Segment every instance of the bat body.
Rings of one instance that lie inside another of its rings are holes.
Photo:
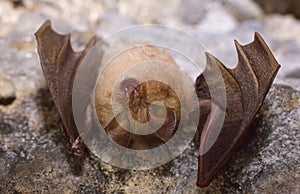
[[[99,78],[95,92],[96,111],[100,122],[111,139],[124,147],[137,150],[151,149],[160,145],[170,139],[176,131],[181,115],[181,106],[180,101],[177,95],[171,87],[164,83],[156,80],[147,80],[148,75],[155,75],[159,77],[168,77],[170,82],[179,83],[176,85],[184,90],[186,90],[178,77],[165,70],[163,66],[167,64],[171,68],[180,71],[177,65],[170,54],[153,46],[147,45],[131,47],[118,55],[112,58],[107,66]],[[138,133],[147,130],[147,126],[142,127],[131,121],[135,120],[139,123],[145,123],[149,122],[151,128],[159,125],[160,121],[164,116],[159,116],[159,112],[163,109],[162,105],[167,106],[166,115],[166,120],[158,129],[155,133],[147,135],[139,135],[128,132],[126,129],[130,128],[130,131],[134,131]],[[113,98],[115,102],[115,112],[113,111],[112,102]],[[161,65],[160,72],[155,67]],[[160,64],[155,65],[155,61],[159,61]],[[152,105],[156,102],[160,102],[161,104]],[[122,126],[117,123],[121,121]]]
[[[226,68],[219,60],[207,53],[207,67],[203,74],[210,75],[210,65],[214,64],[220,71],[225,84],[227,104],[223,105],[217,100],[211,98],[209,88],[204,76],[200,75],[196,80],[195,87],[199,101],[200,115],[198,127],[199,139],[199,161],[197,186],[202,187],[208,186],[218,172],[230,158],[237,143],[245,134],[257,112],[258,112],[280,66],[263,40],[257,32],[254,41],[248,45],[242,46],[236,43],[239,59],[237,67],[233,69]],[[127,148],[139,150],[154,148],[168,141],[176,131],[181,118],[187,115],[181,115],[181,105],[173,89],[157,81],[153,80],[142,82],[138,78],[125,77],[117,82],[118,96],[119,101],[126,100],[130,103],[126,110],[113,114],[110,102],[111,96],[110,82],[121,76],[126,69],[131,68],[131,62],[138,63],[145,62],[148,58],[165,62],[177,69],[176,63],[169,54],[152,46],[145,46],[141,49],[133,49],[112,60],[112,64],[103,77],[99,79],[96,88],[96,111],[100,121],[111,140]],[[75,124],[72,108],[72,90],[75,75],[81,61],[97,41],[97,37],[93,37],[82,52],[74,52],[70,44],[70,35],[58,35],[51,27],[50,21],[46,21],[35,34],[38,44],[38,52],[44,74],[52,96],[62,121],[63,126],[74,153],[81,156],[85,148]],[[148,135],[136,135],[125,130],[123,126],[128,126],[128,111],[133,118],[141,123],[151,121],[154,127],[159,120],[164,109],[166,118],[161,126],[155,133]],[[208,149],[208,141],[215,132],[215,128],[222,111],[226,111],[225,118],[221,131],[212,147]],[[165,109],[160,104],[148,105],[156,101],[163,101]],[[169,77],[180,85],[181,79]],[[140,72],[140,77],[144,76],[148,72]],[[161,71],[161,77],[169,73]],[[218,87],[217,83],[212,83],[213,87]],[[122,127],[118,121],[122,121]],[[184,93],[185,88],[181,87]]]

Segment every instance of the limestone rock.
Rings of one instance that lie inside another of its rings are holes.
[[[203,193],[207,192],[252,193],[260,193],[264,190],[271,194],[280,192],[299,193],[299,181],[300,141],[299,133],[300,113],[300,93],[289,87],[275,84],[271,89],[260,112],[257,117],[245,141],[225,168],[219,173],[217,177],[208,188],[202,189],[196,187],[197,165],[197,149],[193,144],[181,155],[171,162],[153,170],[139,171],[132,171],[120,169],[106,164],[91,154],[80,158],[71,154],[59,121],[58,116],[47,89],[41,89],[36,94],[23,98],[21,103],[12,109],[1,109],[0,120],[0,182],[1,180],[0,191],[6,193],[20,192],[25,193],[37,192],[41,193],[56,192],[78,193],[83,192],[95,193],[102,192],[108,193],[115,192],[121,192],[130,193],[134,192],[177,193]],[[37,114],[24,114],[31,111]]]

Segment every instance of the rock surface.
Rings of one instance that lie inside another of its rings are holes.
[[[7,76],[15,86],[17,99],[7,106],[0,106],[0,193],[109,193],[113,192],[130,193],[204,193],[208,192],[215,193],[300,193],[300,171],[299,167],[300,155],[300,93],[290,87],[278,85],[272,87],[246,141],[209,187],[201,190],[195,186],[197,171],[197,149],[193,144],[180,156],[171,162],[156,169],[145,171],[131,171],[116,168],[102,162],[91,154],[79,158],[71,154],[59,121],[59,117],[46,85],[36,52],[36,45],[33,34],[46,19],[51,19],[55,29],[61,33],[73,32],[72,40],[77,50],[94,34],[105,36],[121,27],[152,22],[176,27],[192,34],[199,38],[209,51],[229,66],[237,64],[236,53],[233,46],[233,39],[237,39],[243,44],[252,41],[255,30],[261,33],[282,66],[277,79],[276,83],[287,83],[300,91],[300,38],[300,22],[291,16],[271,15],[266,16],[258,11],[254,15],[248,14],[241,15],[241,11],[234,12],[229,9],[240,7],[242,3],[232,0],[226,5],[225,1],[215,1],[201,0],[202,5],[201,12],[192,17],[187,15],[198,11],[188,9],[195,2],[190,0],[186,8],[181,9],[180,0],[163,2],[156,0],[150,6],[148,1],[122,1],[100,1],[92,0],[80,1],[64,0],[58,1],[50,0],[44,1],[24,0],[24,7],[13,8],[11,1],[0,1],[0,74]],[[255,4],[252,8],[258,10]]]
[[[9,107],[1,107],[0,118],[0,179],[1,183],[0,188],[1,193],[49,193],[100,193],[124,192],[129,193],[194,193],[198,192],[237,193],[259,193],[263,191],[269,193],[299,193],[300,189],[299,184],[300,138],[299,134],[300,120],[300,93],[287,86],[274,85],[270,91],[261,110],[251,128],[249,135],[234,156],[209,187],[204,189],[197,188],[195,185],[197,173],[197,150],[193,143],[184,153],[168,164],[152,170],[140,171],[132,171],[116,168],[104,163],[90,153],[81,158],[75,156],[71,154],[59,121],[57,113],[47,89],[42,88],[31,94],[19,99]]]

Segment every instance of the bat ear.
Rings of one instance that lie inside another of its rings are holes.
[[[211,65],[209,63],[215,63],[220,70],[226,89],[226,98],[225,117],[224,122],[220,132],[215,126],[219,119],[219,113],[222,108],[216,100],[211,97],[212,106],[204,125],[199,124],[201,134],[199,151],[198,172],[198,178],[197,185],[201,187],[208,186],[219,170],[226,164],[233,152],[239,141],[245,134],[255,116],[260,108],[267,93],[280,67],[266,44],[259,34],[255,33],[254,41],[244,46],[235,41],[239,62],[235,69],[229,69],[213,56],[209,54],[206,55],[208,64],[203,74],[209,74]],[[200,102],[200,110],[201,108],[201,100],[208,100],[210,96],[205,93],[209,92],[208,84],[201,74],[197,80],[195,86]],[[218,136],[212,146],[208,142],[217,134]],[[218,87],[217,83],[211,82],[212,88]],[[213,105],[216,107],[214,111]]]

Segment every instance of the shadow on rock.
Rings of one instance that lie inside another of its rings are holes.
[[[36,102],[38,108],[41,115],[42,121],[43,130],[45,130],[45,133],[50,133],[53,141],[59,148],[61,153],[64,155],[69,165],[71,171],[73,175],[79,176],[82,174],[84,162],[86,157],[88,157],[88,151],[82,156],[77,156],[73,154],[70,150],[70,145],[66,136],[64,132],[58,112],[52,99],[52,97],[48,88],[40,88],[37,93]]]
[[[252,171],[252,167],[251,166],[258,156],[260,152],[265,146],[269,142],[266,142],[269,136],[272,132],[272,127],[268,126],[268,122],[264,122],[264,112],[266,112],[268,107],[264,104],[259,112],[253,120],[248,130],[245,135],[238,143],[235,149],[235,153],[233,153],[233,156],[224,167],[222,173],[224,176],[222,181],[219,176],[218,178],[223,184],[222,188],[230,187],[240,191],[251,185],[247,185],[251,181],[246,181],[247,178],[251,177]],[[232,177],[236,177],[233,180]],[[241,185],[245,185],[242,188]]]

